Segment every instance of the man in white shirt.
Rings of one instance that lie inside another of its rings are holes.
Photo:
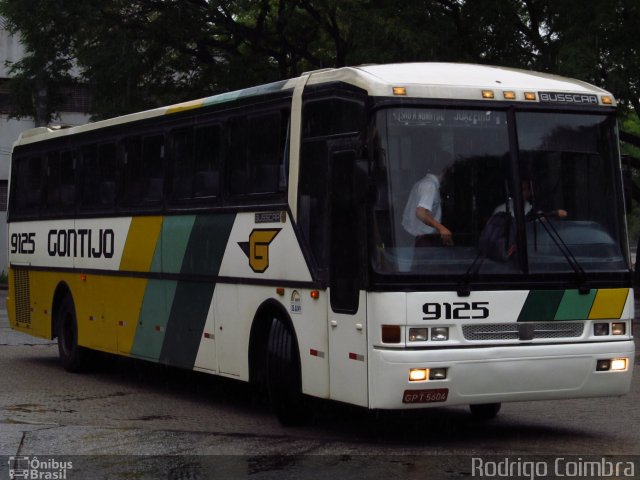
[[[452,232],[441,223],[442,211],[441,207],[440,184],[450,165],[446,163],[438,176],[430,172],[413,186],[403,213],[402,224],[406,231],[415,237],[415,246],[420,247],[446,245],[453,245]]]

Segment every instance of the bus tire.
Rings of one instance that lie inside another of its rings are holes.
[[[268,338],[266,357],[266,381],[268,394],[272,409],[280,422],[283,426],[300,425],[303,421],[305,414],[301,389],[301,382],[300,361],[297,344],[289,326],[277,317],[272,320]]]
[[[78,345],[78,330],[74,303],[71,295],[66,295],[61,302],[57,310],[57,325],[58,329],[57,333],[58,343],[59,357],[63,367],[70,372],[82,372],[87,366],[86,361],[86,350]]]
[[[490,420],[495,418],[499,412],[501,408],[501,403],[491,403],[489,404],[482,404],[470,405],[470,410],[473,417],[478,420]]]

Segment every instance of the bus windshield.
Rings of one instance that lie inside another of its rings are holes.
[[[616,168],[618,156],[614,118],[607,115],[521,112],[512,117],[502,110],[445,108],[387,108],[376,112],[374,134],[374,175],[377,193],[373,211],[373,269],[380,274],[462,275],[480,271],[483,275],[585,271],[626,271],[627,267],[622,244],[622,212]],[[527,243],[518,245],[518,227]],[[510,130],[517,133],[517,142],[509,140]],[[509,121],[515,118],[516,126],[510,129]]]

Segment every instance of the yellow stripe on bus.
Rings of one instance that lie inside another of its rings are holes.
[[[620,288],[618,289],[599,289],[597,293],[588,318],[592,320],[601,319],[617,319],[621,318],[627,298],[629,292],[629,288]]]
[[[202,107],[203,103],[203,100],[198,100],[185,102],[167,109],[165,113],[167,115],[177,113]]]
[[[135,271],[148,272],[152,262],[160,234],[163,218],[159,216],[151,216],[147,217],[134,217],[132,219],[127,238],[120,265],[120,271]]]

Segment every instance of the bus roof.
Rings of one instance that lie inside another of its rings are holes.
[[[524,101],[524,92],[532,92],[536,94],[534,102],[541,102],[540,93],[555,95],[553,102],[563,104],[578,103],[594,105],[593,98],[597,99],[597,105],[605,105],[601,97],[607,97],[611,100],[606,106],[615,106],[615,100],[611,94],[604,90],[582,81],[549,74],[503,67],[453,63],[403,63],[401,64],[369,65],[320,70],[302,73],[307,85],[315,85],[332,82],[342,82],[354,85],[366,91],[371,96],[394,96],[394,87],[402,87],[406,97],[458,100],[483,100],[483,91],[493,91],[492,100],[509,101]],[[233,101],[245,97],[255,96],[293,89],[300,80],[300,77],[222,94],[196,100],[127,115],[70,128],[60,129],[41,127],[22,132],[15,145],[37,142],[49,138],[69,135],[199,108]],[[515,93],[515,98],[506,98],[506,91]],[[590,100],[579,102],[580,98]]]
[[[389,85],[408,84],[456,87],[475,87],[486,88],[547,90],[598,93],[607,93],[601,89],[581,81],[548,74],[511,68],[481,65],[441,63],[424,64],[409,63],[405,64],[363,66],[358,69],[378,78],[383,82]]]
[[[345,81],[359,86],[373,96],[393,96],[393,87],[405,87],[407,97],[443,99],[481,100],[483,90],[492,90],[494,94],[493,100],[524,100],[524,92],[548,92],[568,94],[606,96],[612,100],[607,106],[615,105],[615,101],[610,93],[600,88],[582,81],[550,74],[511,68],[482,65],[453,63],[405,63],[401,64],[370,65],[312,72],[308,85],[333,81]],[[502,94],[507,91],[516,93],[516,98],[507,98]],[[535,101],[541,101],[537,94]],[[599,106],[603,103],[598,98]],[[575,103],[570,101],[561,103]]]

